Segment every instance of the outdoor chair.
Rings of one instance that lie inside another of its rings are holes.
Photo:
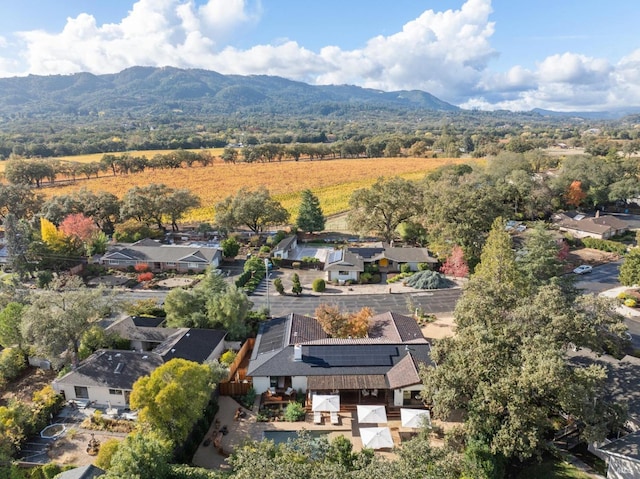
[[[367,389],[363,389],[361,392],[363,397],[365,397],[369,396],[369,391]]]
[[[314,424],[318,425],[322,424],[322,413],[319,411],[315,411],[314,414]]]
[[[371,392],[371,396],[376,397],[378,396],[378,389],[373,389]]]
[[[284,393],[286,396],[291,397],[296,393],[295,389],[291,388],[293,387],[288,387]]]
[[[330,416],[331,424],[334,425],[339,425],[340,421],[339,416],[337,412],[330,412]]]

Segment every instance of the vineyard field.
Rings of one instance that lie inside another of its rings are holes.
[[[347,210],[349,198],[355,189],[369,187],[380,177],[399,176],[413,180],[422,178],[425,174],[443,165],[465,162],[469,159],[382,158],[374,159],[347,159],[314,161],[230,164],[217,161],[212,165],[168,170],[147,170],[141,173],[119,176],[103,176],[87,180],[79,179],[74,183],[43,188],[42,193],[47,197],[69,193],[84,187],[93,191],[107,191],[121,197],[132,187],[161,183],[173,188],[187,188],[200,197],[203,207],[194,210],[184,220],[188,222],[213,221],[215,204],[230,195],[234,194],[242,187],[255,189],[262,185],[266,186],[274,197],[291,213],[291,220],[295,220],[302,190],[310,189],[319,199],[325,215],[333,215]]]

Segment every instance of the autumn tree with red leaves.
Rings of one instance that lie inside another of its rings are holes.
[[[464,258],[464,252],[460,246],[456,245],[453,248],[450,254],[440,269],[440,272],[446,275],[457,277],[466,277],[469,273],[469,268],[467,263]]]
[[[75,237],[84,243],[91,241],[95,235],[99,230],[94,221],[81,213],[67,215],[59,226],[58,230],[66,236]]]

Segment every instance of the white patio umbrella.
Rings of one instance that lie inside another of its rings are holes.
[[[363,447],[372,449],[391,448],[395,445],[394,444],[389,427],[375,427],[373,428],[361,428],[359,429]]]
[[[340,412],[340,399],[339,395],[313,395],[312,400],[312,411],[329,412]]]
[[[422,409],[400,408],[401,418],[401,423],[403,427],[414,428],[420,428],[426,425],[430,427],[430,413],[427,409]]]
[[[385,406],[381,405],[357,405],[357,414],[359,423],[386,423],[387,419]]]

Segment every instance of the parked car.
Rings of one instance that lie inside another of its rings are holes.
[[[576,268],[573,271],[574,274],[584,274],[591,273],[593,268],[589,265],[581,265]]]

